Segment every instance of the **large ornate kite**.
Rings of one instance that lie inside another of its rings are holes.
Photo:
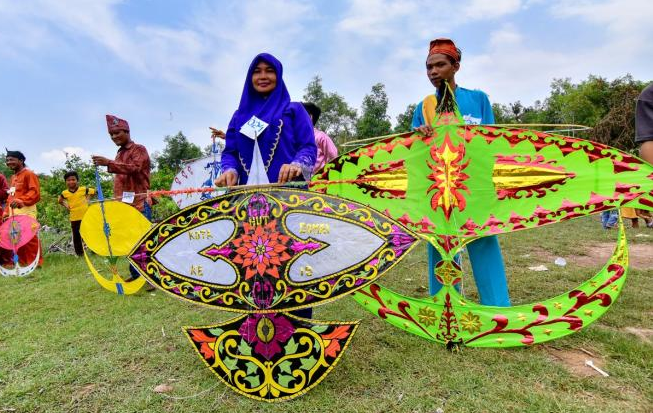
[[[454,257],[470,242],[479,237],[538,227],[615,208],[628,203],[651,208],[653,203],[653,167],[632,155],[604,145],[585,140],[510,127],[465,125],[457,112],[447,112],[437,115],[432,136],[409,133],[386,137],[339,157],[314,177],[313,189],[370,205],[402,223],[432,244],[444,258],[432,271],[445,287],[429,300],[405,297],[375,283],[360,289],[354,296],[356,301],[391,324],[422,337],[442,343],[500,347],[528,345],[549,340],[575,332],[597,319],[614,301],[621,291],[628,265],[626,243],[622,227],[613,256],[600,272],[567,294],[532,304],[504,308],[484,306],[470,302],[459,294],[455,287],[461,280],[462,272]]]
[[[274,401],[290,399],[304,393],[319,383],[337,363],[356,330],[359,322],[321,322],[299,317],[289,312],[329,302],[369,285],[403,258],[414,245],[417,239],[400,224],[369,207],[335,197],[300,190],[248,187],[184,209],[152,228],[138,243],[128,258],[151,283],[174,297],[213,308],[243,313],[240,317],[218,325],[184,328],[188,337],[207,366],[228,386],[239,393],[258,400]]]

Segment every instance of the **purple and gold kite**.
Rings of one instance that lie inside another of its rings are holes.
[[[130,253],[130,260],[151,283],[174,297],[201,305],[244,314],[239,317],[218,325],[183,328],[206,365],[228,386],[239,393],[258,400],[273,401],[290,399],[306,392],[319,383],[336,364],[356,331],[359,322],[318,322],[288,313],[328,302],[373,284],[380,276],[399,262],[415,244],[418,239],[400,224],[369,207],[332,196],[298,190],[253,187],[229,193],[182,210],[151,229]]]

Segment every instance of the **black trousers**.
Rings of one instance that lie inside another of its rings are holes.
[[[80,233],[81,219],[76,221],[70,221],[72,233],[73,243],[75,252],[77,256],[83,256],[84,252],[82,240]]]

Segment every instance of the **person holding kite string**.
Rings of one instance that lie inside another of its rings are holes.
[[[121,198],[123,202],[128,203],[143,213],[151,221],[151,206],[148,202],[146,194],[150,187],[150,159],[147,149],[143,146],[132,141],[128,122],[113,115],[106,115],[108,132],[112,140],[119,148],[114,161],[98,155],[92,156],[93,163],[97,166],[106,166],[108,172],[114,174],[114,197]]]
[[[233,186],[237,184],[250,184],[285,183],[295,179],[308,180],[311,175],[316,158],[316,145],[311,119],[301,103],[290,101],[290,96],[283,79],[283,70],[281,62],[268,53],[261,53],[254,58],[248,70],[245,83],[238,108],[232,117],[226,132],[226,145],[221,157],[223,173],[215,182],[216,186]]]
[[[14,172],[10,179],[7,204],[3,211],[3,221],[7,219],[12,215],[28,215],[35,219],[37,218],[37,208],[36,204],[40,201],[40,184],[37,175],[25,166],[25,162],[26,158],[22,152],[18,151],[12,151],[6,150],[6,165]],[[39,254],[38,266],[41,267],[43,262],[43,255],[39,253],[40,242],[36,234],[29,242],[18,249],[17,252],[20,265],[27,265],[35,261],[37,254]],[[5,250],[1,250],[0,261],[0,265],[5,266],[12,265],[13,251]]]
[[[151,206],[147,197],[147,192],[150,187],[150,159],[147,149],[143,146],[132,141],[128,122],[113,115],[106,114],[108,132],[112,140],[119,148],[114,161],[98,155],[92,156],[93,163],[97,166],[107,166],[107,171],[115,175],[113,193],[114,197],[119,198],[124,202],[130,204],[143,214],[148,220],[152,220]],[[141,275],[136,268],[130,265],[130,273],[133,280]],[[145,290],[150,291],[155,288],[148,284]]]
[[[444,38],[439,38],[430,42],[429,51],[426,62],[427,75],[432,84],[438,89],[444,90],[442,82],[445,81],[454,92],[455,99],[465,124],[491,124],[495,122],[490,102],[487,95],[482,91],[463,88],[456,84],[455,76],[460,68],[461,52],[452,40]],[[504,306],[510,306],[505,270],[500,248],[497,237],[493,235],[477,239],[467,246],[474,276],[480,296],[480,302],[485,305]],[[416,106],[413,116],[412,125],[415,130],[428,136],[433,133],[432,123],[435,118],[438,94],[436,89],[436,93],[428,96]],[[436,264],[443,259],[433,246],[429,245],[428,250],[429,258],[428,262],[429,270],[430,293],[434,295],[442,286],[437,280],[433,272]]]

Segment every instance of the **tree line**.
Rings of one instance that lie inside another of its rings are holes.
[[[575,124],[584,125],[592,129],[573,133],[577,137],[594,140],[632,153],[636,150],[634,142],[634,121],[635,105],[638,95],[649,82],[634,80],[630,74],[610,81],[602,77],[591,75],[586,79],[574,84],[570,79],[554,79],[548,96],[527,107],[519,101],[505,104],[493,103],[493,109],[497,124]],[[346,102],[343,96],[336,92],[324,91],[321,77],[315,76],[304,89],[303,101],[313,102],[323,110],[317,126],[331,136],[342,154],[348,150],[347,141],[404,132],[411,130],[412,115],[416,105],[411,103],[395,120],[394,127],[388,112],[388,97],[383,83],[375,83],[364,97],[359,111]],[[65,187],[63,176],[67,170],[77,170],[80,176],[80,185],[95,186],[95,169],[91,163],[73,155],[68,157],[64,165],[51,171],[50,175],[41,175],[42,200],[38,205],[41,223],[52,227],[68,228],[67,212],[57,204],[57,197]],[[197,158],[211,153],[210,145],[203,148],[189,141],[181,130],[175,135],[164,136],[165,148],[152,154],[151,190],[169,189],[184,160]],[[164,218],[178,209],[170,198],[159,198],[154,208],[154,219]],[[111,174],[101,173],[102,187],[106,197],[112,197]],[[0,155],[0,171],[9,176],[4,160],[4,155]]]

